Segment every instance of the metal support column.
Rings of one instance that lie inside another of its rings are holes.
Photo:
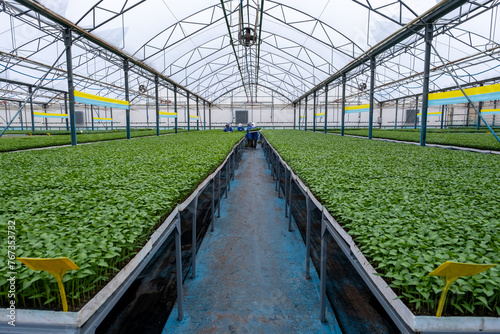
[[[481,113],[483,108],[483,101],[480,101],[479,104],[478,109],[479,113]],[[480,130],[481,123],[481,119],[478,115],[478,120],[476,130]],[[481,85],[482,87],[482,84]]]
[[[345,132],[345,112],[346,92],[346,74],[342,74],[342,99],[341,104],[342,102],[341,115],[341,135],[344,136]]]
[[[404,115],[405,108],[405,104],[406,100],[407,99],[403,98],[401,117],[402,121],[401,119],[401,129],[403,129],[406,122],[404,119],[403,115]]]
[[[72,58],[71,49],[72,41],[71,30],[68,28],[64,28],[63,35],[65,46],[67,72],[69,104],[69,113],[71,137],[71,145],[77,145],[76,129],[75,108],[73,76],[72,65]]]
[[[48,119],[49,118],[45,117],[45,130],[48,131]],[[46,114],[47,112],[47,104],[43,104],[44,113]],[[22,112],[21,111],[21,102],[19,102],[19,111],[18,113]]]
[[[126,101],[130,101],[129,96],[129,78],[128,74],[129,70],[129,64],[127,59],[126,58],[123,62],[124,77],[125,91],[125,99]],[[130,104],[126,110],[126,123],[127,139],[131,139],[130,118]]]
[[[395,117],[395,124],[394,129],[397,129],[397,121],[398,105],[399,101],[400,100],[396,99]]]
[[[200,97],[196,96],[196,106],[197,114],[196,112],[197,118],[196,123],[197,131],[199,131],[199,98]]]
[[[221,178],[221,174],[222,168],[218,173],[218,216],[216,217],[220,218],[221,200],[220,190]]]
[[[416,99],[415,114],[414,129],[416,129],[418,124],[418,112],[419,106],[418,108],[419,104],[419,97],[417,94]]]
[[[304,131],[307,131],[307,106],[308,96],[305,97],[305,101],[304,116],[305,116],[304,119],[305,119],[304,126]]]
[[[272,100],[271,107],[271,120],[273,129],[275,129],[275,123],[274,106],[274,94],[272,90],[271,92],[271,96]]]
[[[272,153],[271,162],[271,174],[273,178],[273,181],[276,181],[277,172],[276,165],[276,155],[273,151]],[[275,187],[276,189],[276,185],[275,183]]]
[[[445,105],[442,105],[441,116],[440,129],[443,129],[444,125],[445,109]]]
[[[159,114],[159,80],[158,75],[155,75],[155,105],[156,125],[156,135],[158,136],[160,135],[160,131],[159,120],[160,119]]]
[[[320,319],[322,323],[326,323],[326,267],[327,253],[326,232],[327,234],[326,223],[324,217],[322,217],[321,228],[321,239],[320,262]]]
[[[209,130],[213,129],[212,128],[212,124],[211,117],[212,119],[211,114],[211,106],[212,106],[209,102]]]
[[[33,102],[32,97],[32,86],[30,86],[29,85],[28,90],[30,96],[29,101],[30,105],[31,119],[31,123],[32,133],[36,132],[35,131],[34,114]]]
[[[230,159],[231,159],[230,180],[230,181],[234,181],[235,172],[236,164],[236,157],[238,150],[238,146],[233,153],[232,152]]]
[[[278,198],[281,198],[281,189],[280,185],[281,173],[281,164],[278,157],[277,158],[277,183]]]
[[[288,186],[288,178],[290,173],[288,169],[285,168],[284,188],[285,209],[285,218],[288,218],[288,191],[289,193]]]
[[[45,131],[49,131],[49,120],[46,116],[45,119]],[[46,103],[41,107],[43,107],[43,111],[46,115],[47,111],[47,105]],[[21,102],[19,102],[19,112],[17,113],[21,113]]]
[[[94,118],[93,105],[89,106],[91,107],[91,128],[93,132],[95,128],[94,127]]]
[[[483,105],[483,101],[479,101],[478,110],[478,119],[477,123],[476,130],[480,130],[481,123],[481,119],[480,115],[482,111]],[[480,86],[481,87],[485,84],[481,83]]]
[[[111,119],[114,119],[113,118],[113,110],[111,106],[110,109],[110,115]],[[111,130],[113,130],[113,125],[114,121],[112,120],[111,123]]]
[[[420,146],[425,146],[426,144],[427,121],[428,105],[429,84],[430,72],[430,61],[432,47],[433,29],[433,24],[426,24],[425,29],[425,45],[424,68],[423,86],[422,101],[421,126],[420,141]],[[417,112],[418,114],[418,107]]]
[[[308,281],[311,277],[310,276],[310,267],[311,245],[311,218],[312,204],[310,199],[306,194],[306,212],[307,216],[306,239],[306,268],[305,277]]]
[[[146,127],[149,131],[149,108],[148,97],[146,97],[146,117],[147,121],[146,123]]]
[[[189,98],[189,94],[190,96],[189,92],[185,92],[187,93],[187,129],[189,133],[190,129],[190,115]]]
[[[316,89],[313,93],[313,132],[315,132],[316,128],[316,103],[317,97],[317,93]]]
[[[64,93],[64,99],[65,109],[65,113],[68,114],[68,108],[67,97],[67,93]],[[66,117],[66,130],[68,131],[70,130],[69,125],[69,117]],[[32,122],[33,132],[34,130],[34,126],[33,111],[33,107],[31,103]]]
[[[324,113],[325,111],[324,120],[324,132],[326,135],[327,131],[327,127],[328,113],[327,109],[328,103],[328,84],[326,84],[325,87],[325,108]]]
[[[211,226],[211,232],[214,232],[215,216],[215,176],[212,180],[212,187],[211,206],[211,213],[212,217]]]
[[[275,189],[277,192],[277,171],[278,173],[277,164],[277,154],[273,153],[273,169],[272,171],[273,175],[273,179],[275,182]]]
[[[371,139],[373,138],[373,123],[374,101],[374,94],[375,80],[375,76],[376,60],[373,56],[370,60],[370,84],[369,105],[369,125],[368,138]]]
[[[495,116],[497,115],[493,114],[492,126],[495,126],[495,119],[496,117]],[[497,100],[494,100],[494,108],[492,109],[497,109]]]
[[[178,316],[177,318],[180,322],[183,318],[183,300],[182,277],[182,264],[181,241],[181,222],[180,213],[178,213],[175,231],[175,237],[176,259],[176,270],[177,292],[177,296]]]
[[[292,207],[291,209],[292,203],[292,193],[293,181],[291,172],[290,171],[289,188],[289,192],[288,194],[289,198],[288,202],[289,210],[288,219],[289,217],[289,227],[288,229],[291,233],[292,231]]]
[[[174,122],[175,124],[175,132],[177,135],[178,131],[178,116],[177,99],[177,86],[175,85],[173,86],[174,92],[174,108],[175,118]]]
[[[226,163],[226,167],[225,184],[225,198],[229,197],[228,196],[229,188],[229,180],[230,182],[229,175],[229,159]]]
[[[379,102],[379,116],[380,122],[379,127],[381,130],[382,126],[382,122],[383,106],[383,102]],[[378,121],[377,119],[377,123],[379,123]]]
[[[19,107],[21,111],[19,112],[20,120],[21,128],[22,132],[24,130],[23,119],[23,114],[22,110],[23,108],[22,103],[23,102],[19,101]]]
[[[299,125],[298,126],[299,130],[301,130],[301,100],[299,100],[299,107],[298,114],[299,116],[298,121]]]
[[[203,122],[204,120],[203,125],[203,130],[206,130],[206,116],[205,101],[203,101],[203,115],[204,113]]]
[[[197,243],[197,214],[198,196],[196,196],[195,199],[193,215],[192,222],[192,271],[191,269],[192,274],[192,278],[196,278],[196,263]]]
[[[293,129],[296,129],[296,111],[297,103],[295,103],[293,104],[294,108],[293,124]]]

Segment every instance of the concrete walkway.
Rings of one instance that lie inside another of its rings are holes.
[[[284,199],[278,199],[274,182],[267,167],[262,149],[260,147],[255,150],[247,149],[235,178],[231,185],[229,197],[222,202],[221,215],[215,222],[215,232],[208,232],[199,250],[197,258],[197,276],[194,280],[188,277],[184,286],[184,318],[181,322],[177,321],[177,307],[173,309],[162,333],[340,333],[330,308],[328,312],[328,324],[321,324],[319,317],[320,313],[319,296],[319,280],[315,271],[311,270],[312,280],[305,280],[305,246],[298,231],[288,233],[288,219],[284,217]]]

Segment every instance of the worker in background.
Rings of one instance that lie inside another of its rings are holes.
[[[252,148],[252,133],[250,133],[250,131],[252,128],[252,124],[253,123],[249,122],[247,124],[247,131],[246,135],[247,143],[247,147]]]
[[[230,123],[226,123],[225,127],[223,131],[224,132],[233,132],[233,129],[230,125]]]
[[[257,131],[251,133],[252,137],[252,146],[255,150],[257,146],[258,136],[259,138],[259,132]],[[256,127],[255,123],[252,123],[252,129],[255,129]]]
[[[237,129],[237,131],[244,131],[244,128],[241,123],[239,123]]]

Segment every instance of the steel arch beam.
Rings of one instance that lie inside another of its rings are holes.
[[[269,43],[264,41],[265,43],[271,47],[279,50],[288,56],[291,57],[299,62],[304,63],[316,69],[320,72],[327,75],[330,74],[308,63],[303,59],[296,56],[288,52],[283,49],[279,49],[275,46]],[[174,76],[180,73],[186,69],[196,65],[205,60],[200,58],[200,59],[190,64],[186,64],[182,69],[182,66],[178,66],[180,69],[176,72],[172,72],[168,75]],[[290,42],[295,44],[299,47],[303,48],[306,52],[310,52],[314,54],[325,61],[325,64],[328,64],[328,61],[317,54],[314,51],[304,47],[292,40],[279,36],[282,38]],[[175,60],[172,63],[169,67],[176,66],[175,62],[183,58],[188,54],[195,52],[196,48],[186,53]],[[287,58],[278,53],[273,53],[270,51],[266,51],[266,55],[274,55],[284,59]],[[295,64],[299,67],[311,75],[315,75],[303,66],[296,63]],[[225,53],[220,56],[211,62],[215,62],[219,59],[226,57],[232,53]],[[212,56],[225,49],[225,48],[214,51],[205,58],[209,58]],[[191,72],[196,72],[202,68],[211,65],[209,63],[195,69]],[[210,43],[220,38],[218,37],[206,42]],[[301,80],[306,80],[303,76]],[[288,72],[285,68],[283,71]],[[228,66],[232,66],[229,63]],[[190,78],[190,75],[186,76]]]
[[[283,97],[286,101],[291,102],[292,100],[284,95],[278,91],[268,86],[259,84],[259,87],[262,87],[271,91]],[[229,90],[218,96],[213,100],[214,102],[226,95],[236,90],[237,89],[242,88],[242,85],[239,85]]]
[[[35,2],[30,0],[14,0],[17,2],[31,10],[38,13],[63,27],[69,28],[83,38],[124,59],[129,60],[129,62],[153,74],[159,75],[164,80],[178,86],[184,90],[189,91],[188,89],[179,85],[171,79],[166,77],[154,69],[145,64],[139,60],[125,53],[120,50],[88,32],[66,19],[55,13],[46,9],[46,8]],[[206,101],[206,99],[191,92],[190,93],[199,97],[202,101]]]
[[[441,2],[430,10],[413,20],[384,40],[372,47],[343,68],[293,102],[297,102],[314,91],[341,77],[345,73],[349,72],[366,63],[372,58],[376,57],[384,52],[413,36],[418,35],[421,39],[421,35],[420,31],[425,27],[422,23],[430,22],[434,22],[468,2],[467,0],[456,0],[452,1]]]
[[[227,76],[220,81],[224,81],[238,74],[235,72],[233,72],[233,73]],[[284,82],[279,78],[278,78],[272,74],[263,72],[265,73],[263,74],[270,76],[274,78],[278,81]],[[203,93],[207,91],[209,89],[207,88],[203,91],[202,91]],[[293,86],[292,84],[286,83],[287,84],[291,86]],[[232,82],[234,83],[238,81],[236,80]],[[254,84],[253,82],[252,84]],[[263,86],[262,84],[261,86]],[[209,86],[210,88],[210,85]]]

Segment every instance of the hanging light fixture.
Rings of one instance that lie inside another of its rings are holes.
[[[255,23],[253,28],[249,25],[245,27],[243,20],[243,0],[240,1],[239,20],[239,29],[238,40],[240,44],[246,47],[250,47],[254,45],[257,41],[257,36],[256,32],[258,20],[259,12],[259,5],[257,4],[256,14],[256,18]]]

